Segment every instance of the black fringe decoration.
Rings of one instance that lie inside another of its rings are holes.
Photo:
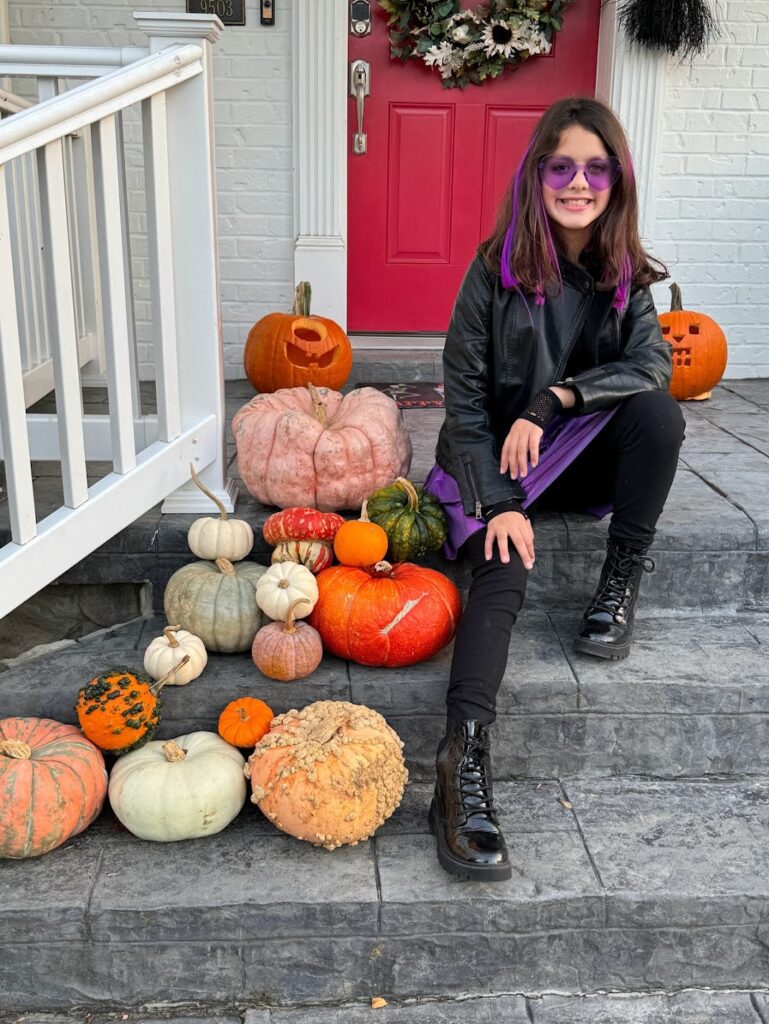
[[[620,21],[625,33],[631,41],[648,48],[661,49],[684,60],[703,52],[718,34],[717,22],[706,0],[618,0],[618,12]]]

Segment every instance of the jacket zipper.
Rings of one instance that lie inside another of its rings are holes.
[[[471,465],[469,461],[463,459],[463,465],[470,489],[472,494],[475,499],[475,519],[481,521],[483,520],[482,509],[482,504],[480,500],[478,500],[478,493],[471,470]]]
[[[554,378],[556,382],[560,379],[561,374],[566,366],[569,357],[580,335],[586,319],[589,308],[589,303],[583,299],[583,306],[579,313],[584,315],[578,316],[577,325],[573,333],[570,345],[563,356],[559,364]]]

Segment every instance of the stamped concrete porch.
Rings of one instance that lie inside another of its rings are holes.
[[[324,698],[366,703],[382,712],[404,740],[410,780],[403,803],[371,842],[329,853],[280,835],[251,805],[217,838],[161,846],[136,840],[106,811],[92,829],[38,861],[0,862],[0,1017],[35,1011],[156,1007],[130,1018],[225,1016],[248,1010],[247,1024],[325,1024],[370,1019],[372,995],[391,1000],[376,1019],[427,1024],[500,1020],[538,1024],[647,1024],[769,1021],[769,508],[769,386],[761,380],[720,386],[710,402],[686,405],[687,433],[680,470],[655,549],[658,570],[645,581],[631,658],[615,665],[572,654],[569,639],[600,563],[605,525],[587,517],[551,515],[537,527],[538,557],[532,596],[514,637],[493,738],[496,790],[514,867],[512,880],[492,887],[454,881],[438,867],[426,820],[450,651],[405,671],[372,670],[327,656],[312,678],[288,685],[265,680],[246,655],[212,656],[205,674],[188,687],[167,691],[159,738],[214,727],[222,704],[237,695],[258,694],[278,712]],[[0,715],[43,715],[74,723],[73,696],[83,681],[108,662],[139,664],[148,641],[165,624],[158,616],[142,618],[7,667],[0,675]],[[190,517],[162,517],[156,510],[76,569],[75,579],[151,579],[156,587],[189,556],[184,540]],[[405,412],[415,445],[414,479],[422,479],[430,464],[440,411]],[[236,511],[258,525],[268,513],[243,497]],[[246,384],[229,389],[233,409],[248,397]]]

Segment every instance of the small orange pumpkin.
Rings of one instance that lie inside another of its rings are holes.
[[[352,368],[352,351],[348,337],[339,325],[331,319],[310,315],[311,288],[309,282],[301,282],[296,289],[293,311],[287,314],[271,313],[259,320],[249,332],[244,352],[244,367],[246,375],[255,389],[262,393],[271,393],[279,389],[312,384],[338,390],[345,384]]]
[[[363,501],[360,519],[345,522],[337,531],[334,537],[334,552],[339,562],[344,565],[358,567],[370,566],[382,560],[387,552],[389,541],[387,534],[382,527],[370,521],[367,512],[367,501]]]
[[[162,704],[159,695],[160,689],[175,673],[191,660],[186,654],[165,676],[155,682],[148,675],[123,667],[110,668],[81,687],[75,707],[82,731],[96,746],[117,756],[139,748],[151,738],[157,728]]]
[[[224,708],[219,717],[218,726],[218,734],[233,746],[243,748],[253,747],[269,730],[274,714],[271,708],[259,698],[243,697],[232,701]]]
[[[727,364],[727,342],[723,331],[714,320],[702,313],[683,309],[681,291],[678,285],[674,283],[670,286],[672,299],[670,311],[658,315],[663,336],[673,347],[673,371],[669,392],[678,400],[693,400],[710,397],[710,391],[721,379]]]

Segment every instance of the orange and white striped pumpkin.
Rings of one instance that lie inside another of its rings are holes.
[[[102,754],[76,727],[46,719],[17,717],[0,720],[0,858],[18,859],[39,856],[59,846],[89,826],[100,813],[107,791],[107,775]]]

